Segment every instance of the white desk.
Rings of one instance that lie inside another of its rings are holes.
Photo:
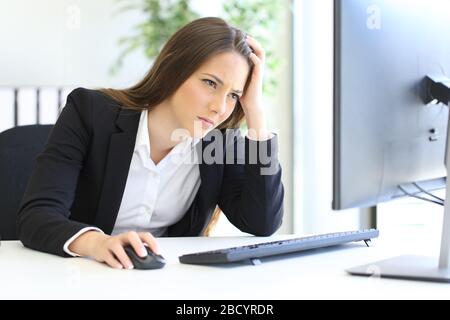
[[[324,249],[310,253],[295,254],[283,259],[265,259],[261,265],[237,264],[226,266],[200,266],[180,264],[177,259],[179,255],[186,253],[259,242],[269,240],[265,238],[242,237],[237,238],[158,238],[162,253],[169,262],[163,269],[143,271],[139,270],[115,270],[89,259],[79,258],[63,258],[26,249],[18,241],[2,241],[0,249],[0,299],[257,299],[398,299],[446,299],[450,297],[450,284],[443,284],[349,276],[344,270],[349,267],[406,253],[427,253],[431,255],[437,252],[437,243],[433,240],[431,252],[429,246],[421,245],[421,241],[414,244],[414,239],[420,238],[420,232],[412,233],[401,243],[390,242],[381,232],[380,238],[374,242],[374,247],[366,248],[363,243],[351,244],[348,248],[332,249]]]

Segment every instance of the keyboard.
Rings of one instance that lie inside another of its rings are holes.
[[[179,262],[187,264],[206,264],[227,263],[248,260],[253,263],[259,258],[272,256],[296,252],[314,249],[339,245],[351,242],[362,241],[368,242],[371,239],[379,236],[379,231],[375,229],[369,229],[367,230],[362,230],[322,234],[282,240],[274,241],[221,249],[217,250],[192,253],[179,256]]]

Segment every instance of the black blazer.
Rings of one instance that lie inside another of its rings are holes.
[[[121,203],[134,147],[141,112],[123,108],[107,96],[99,91],[77,88],[69,94],[66,105],[51,132],[43,152],[36,158],[31,176],[18,213],[18,232],[19,238],[25,246],[42,251],[63,256],[68,256],[63,249],[64,243],[81,229],[88,226],[96,226],[108,234],[112,232]],[[277,136],[265,142],[255,142],[241,136],[233,139],[229,145],[235,150],[234,157],[242,157],[237,147],[239,143],[245,143],[245,164],[199,164],[201,184],[193,203],[181,220],[168,228],[168,236],[198,236],[204,231],[217,204],[230,221],[241,231],[261,236],[271,235],[280,227],[282,219],[284,191],[281,179],[281,170],[276,156],[277,144]],[[261,168],[270,166],[259,161],[251,165],[248,161],[248,150],[252,147],[260,148],[264,143],[270,152],[270,165],[276,168],[276,173],[272,175],[260,175]],[[217,143],[214,139],[208,139],[209,133],[196,146],[202,150],[210,143]],[[224,147],[224,153],[228,147]]]

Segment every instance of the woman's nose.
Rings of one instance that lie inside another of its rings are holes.
[[[220,115],[224,114],[226,111],[226,96],[225,98],[219,97],[219,98],[213,101],[210,106],[210,109]]]

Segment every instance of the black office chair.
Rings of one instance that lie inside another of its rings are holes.
[[[0,239],[5,240],[17,240],[16,223],[16,218],[18,209],[27,185],[28,180],[31,174],[34,161],[36,157],[43,149],[53,125],[26,125],[12,128],[0,133]]]

